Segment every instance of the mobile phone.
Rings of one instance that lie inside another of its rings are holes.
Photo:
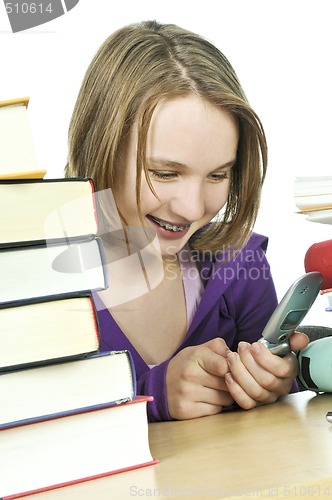
[[[314,302],[320,290],[323,278],[320,272],[309,272],[299,278],[292,284],[272,314],[262,333],[262,337],[259,341],[266,345],[272,353],[281,356],[285,356],[290,350],[289,338],[293,334],[297,327],[302,321]]]

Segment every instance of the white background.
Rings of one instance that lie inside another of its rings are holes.
[[[332,55],[331,0],[170,0],[166,1],[130,0],[123,2],[114,2],[110,0],[80,0],[77,6],[67,14],[51,22],[24,32],[12,34],[2,1],[0,5],[0,53],[1,57],[0,100],[26,96],[30,96],[29,113],[39,166],[48,170],[47,177],[62,177],[67,153],[67,129],[74,104],[85,70],[98,47],[115,30],[126,24],[147,19],[174,23],[203,35],[215,44],[229,58],[241,81],[250,102],[259,115],[265,127],[269,145],[269,170],[263,193],[260,215],[256,225],[256,230],[269,236],[268,258],[270,262],[278,294],[280,298],[295,278],[304,273],[303,261],[306,250],[312,243],[332,238],[332,226],[311,223],[295,212],[293,196],[293,183],[296,176],[313,175],[332,175],[331,161],[332,77],[331,64]]]

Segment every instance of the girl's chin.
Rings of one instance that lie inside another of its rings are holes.
[[[188,240],[187,238],[181,241],[163,242],[159,237],[159,241],[161,253],[163,257],[168,258],[166,257],[171,257],[177,254],[186,244]]]

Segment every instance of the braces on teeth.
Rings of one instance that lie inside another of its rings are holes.
[[[190,227],[190,224],[189,224],[182,226],[174,226],[170,224],[164,222],[153,217],[151,217],[154,221],[160,225],[160,226],[172,231],[177,232],[181,231]]]

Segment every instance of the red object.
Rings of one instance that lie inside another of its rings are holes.
[[[332,239],[313,244],[307,251],[304,259],[304,263],[306,272],[316,271],[322,273],[323,279],[321,290],[332,289]]]

